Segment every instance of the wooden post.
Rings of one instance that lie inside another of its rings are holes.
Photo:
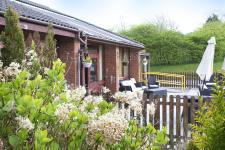
[[[188,126],[188,100],[187,96],[184,96],[183,103],[183,117],[184,123],[183,121],[184,125],[183,124],[184,132],[184,136],[183,134],[185,140],[187,138]]]
[[[170,142],[170,146],[172,146],[169,148],[173,148],[174,140],[174,133],[173,135],[174,131],[173,133],[174,128],[173,124],[174,126],[174,98],[171,94],[170,99],[170,114],[169,129]]]
[[[191,120],[190,121],[192,122],[189,122],[193,124],[194,123],[195,109],[194,111],[195,107],[194,109],[195,103],[195,98],[193,97],[191,97],[190,111]]]
[[[147,94],[145,91],[143,94],[142,102],[143,110],[142,108],[143,120],[143,125],[147,125]]]
[[[180,96],[177,96],[176,99],[176,135],[178,139],[180,136],[180,129],[181,125],[179,124],[181,124],[180,117]]]
[[[154,119],[154,124],[156,129],[159,129],[160,127],[160,98],[158,95],[154,97],[155,101],[156,109]]]
[[[166,104],[167,106],[166,102],[167,104],[167,97],[164,95],[162,99],[162,110],[163,108],[162,112],[163,111],[162,113],[163,117],[162,115],[163,119],[163,126],[166,126],[167,124],[167,109]]]

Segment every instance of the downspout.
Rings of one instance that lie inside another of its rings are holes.
[[[80,73],[81,67],[81,59],[80,59],[83,54],[83,49],[80,48],[79,52],[78,53],[78,57],[77,61],[78,65],[77,64],[78,76],[78,86],[82,85],[81,84],[80,82],[82,81],[80,81],[81,75],[81,71]],[[81,37],[82,32],[80,30],[78,33],[78,40],[83,44],[84,44],[86,50],[87,48],[87,35],[84,36],[85,39],[83,40]]]
[[[85,46],[85,51],[87,48],[87,35],[84,35],[84,39],[85,37],[84,41],[81,37],[81,33],[82,34],[84,33],[80,31],[78,33],[78,38],[82,44],[83,43]]]

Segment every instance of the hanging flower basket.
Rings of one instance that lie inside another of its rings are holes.
[[[129,61],[122,61],[123,65],[128,65],[129,63]]]
[[[90,68],[92,64],[92,59],[90,58],[92,57],[86,56],[83,62],[84,67],[86,68]]]
[[[83,62],[84,67],[86,68],[90,68],[92,64],[92,62]]]

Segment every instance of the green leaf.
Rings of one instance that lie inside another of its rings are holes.
[[[49,147],[50,150],[59,150],[59,144],[55,143],[57,142],[52,142]]]
[[[19,148],[20,147],[20,143],[19,138],[17,135],[12,135],[10,136],[9,137],[9,141],[10,145],[11,145],[15,148]]]
[[[42,141],[42,143],[47,143],[51,141],[53,139],[47,138],[43,138]]]
[[[14,100],[9,100],[11,101],[8,101],[6,105],[3,107],[3,111],[9,112],[14,108],[15,102]]]

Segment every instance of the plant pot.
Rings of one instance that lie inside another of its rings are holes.
[[[86,68],[90,68],[92,64],[91,62],[83,62],[84,67]]]
[[[128,65],[129,63],[129,61],[123,61],[122,64],[124,65]]]

